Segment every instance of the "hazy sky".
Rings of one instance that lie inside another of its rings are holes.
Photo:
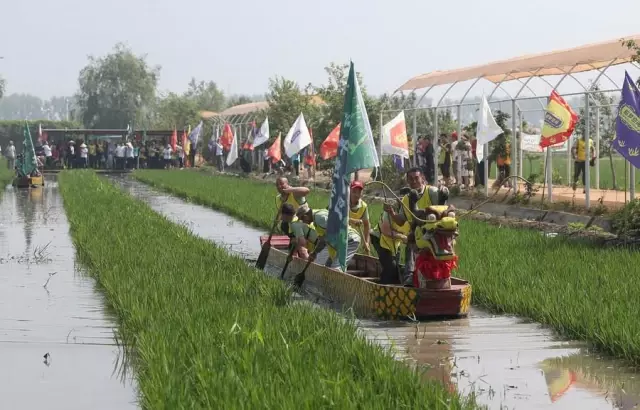
[[[276,0],[235,0],[225,1],[179,0],[27,0],[17,1],[3,0],[0,33],[0,72],[8,82],[8,92],[24,92],[46,97],[71,94],[76,90],[78,72],[86,63],[87,55],[102,55],[110,51],[116,42],[126,42],[137,54],[147,53],[149,63],[162,65],[160,89],[183,91],[191,77],[216,81],[222,89],[231,93],[257,94],[266,92],[269,77],[281,75],[304,84],[325,82],[323,67],[332,61],[345,62],[352,58],[370,92],[379,93],[392,91],[412,76],[438,69],[452,69],[520,55],[554,50],[640,33],[640,0],[547,0],[529,1],[507,0],[409,1],[395,0],[326,0],[315,2]]]

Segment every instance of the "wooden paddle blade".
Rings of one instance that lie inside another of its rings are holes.
[[[269,254],[271,248],[271,244],[270,241],[268,241],[264,243],[258,258],[256,262],[256,268],[262,270],[263,270],[266,265],[266,264]]]

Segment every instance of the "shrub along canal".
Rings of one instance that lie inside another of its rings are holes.
[[[0,205],[0,363],[3,375],[0,381],[0,409],[79,409],[136,409],[136,390],[130,378],[122,374],[120,350],[114,340],[114,324],[104,306],[103,299],[94,280],[83,273],[75,263],[75,251],[69,236],[69,228],[55,178],[47,178],[45,187],[34,189],[14,189],[8,186],[2,194]]]
[[[407,322],[386,322],[362,320],[358,323],[369,339],[383,345],[392,345],[397,356],[422,366],[430,366],[427,375],[466,395],[474,391],[480,403],[496,409],[508,408],[529,409],[574,409],[631,408],[640,401],[640,383],[636,379],[638,374],[622,362],[591,354],[584,343],[566,340],[540,325],[512,316],[496,316],[473,307],[469,318],[459,320],[415,323]],[[255,259],[260,249],[258,238],[263,232],[225,214],[167,195],[126,177],[114,177],[110,179],[132,196],[147,203],[156,211],[174,222],[187,226],[195,234],[224,246],[248,259]]]

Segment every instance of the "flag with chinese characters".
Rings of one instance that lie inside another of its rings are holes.
[[[636,168],[640,168],[640,92],[633,80],[626,71],[625,77],[616,123],[616,136],[613,143],[613,147]]]
[[[578,121],[578,116],[563,98],[553,90],[550,96],[544,119],[544,123],[541,134],[540,147],[543,148],[560,144],[568,140],[572,134]]]
[[[332,180],[332,188],[330,200],[326,234],[326,241],[335,255],[343,271],[346,271],[346,264],[349,218],[349,201],[351,173],[358,170],[379,167],[379,163],[372,132],[361,92],[355,72],[353,63],[351,62],[345,95],[338,150]]]

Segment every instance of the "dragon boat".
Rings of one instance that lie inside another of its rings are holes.
[[[16,175],[13,180],[12,185],[18,188],[36,188],[44,186],[45,182],[44,176],[42,172],[42,164],[40,164],[37,158],[28,125],[25,124],[23,147],[23,152],[17,156],[15,169]]]
[[[360,317],[370,317],[382,319],[401,319],[405,318],[426,319],[467,317],[471,300],[471,286],[467,281],[451,276],[451,271],[457,267],[457,256],[454,251],[455,239],[458,234],[458,226],[454,210],[447,206],[432,206],[425,210],[413,212],[423,221],[416,226],[414,233],[417,247],[416,270],[414,274],[414,287],[379,284],[382,267],[377,258],[357,253],[349,264],[346,272],[313,263],[309,265],[305,275],[305,287],[311,287],[329,299],[351,309]],[[271,237],[271,250],[266,264],[281,270],[286,263],[290,241],[289,237],[284,235]],[[293,258],[283,279],[290,280],[304,269],[307,263],[304,259]],[[260,236],[261,245],[268,240],[268,235]]]

